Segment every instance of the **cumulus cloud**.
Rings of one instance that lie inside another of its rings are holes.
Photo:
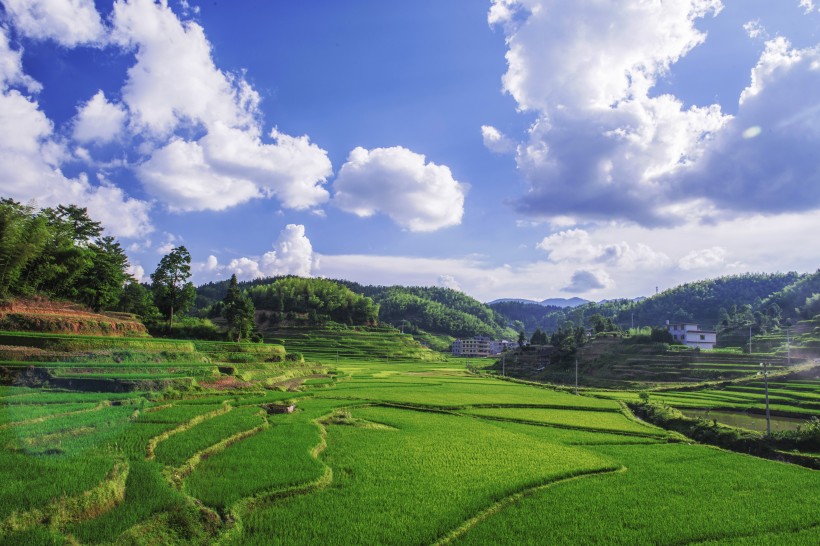
[[[13,85],[21,86],[29,92],[35,93],[41,90],[42,86],[32,78],[24,73],[22,65],[22,50],[15,50],[11,48],[5,29],[0,26],[0,86],[4,90]]]
[[[805,14],[809,14],[818,11],[818,9],[815,5],[814,0],[799,0],[799,6],[803,9]]]
[[[415,232],[428,232],[459,224],[463,216],[466,186],[456,181],[448,167],[425,161],[425,156],[401,147],[366,149],[357,146],[350,154],[347,161],[342,167],[334,183],[334,204],[343,210],[365,218],[380,212],[388,216],[398,225]]]
[[[111,40],[117,45],[135,51],[136,63],[129,70],[122,94],[130,115],[130,130],[157,144],[136,170],[146,189],[175,211],[222,210],[256,198],[277,197],[286,208],[303,209],[322,205],[330,197],[323,185],[333,171],[326,152],[311,142],[307,136],[293,137],[274,129],[263,140],[259,107],[260,96],[241,75],[223,72],[214,64],[210,44],[202,27],[193,21],[181,21],[166,3],[156,3],[151,0],[116,1],[113,9]]]
[[[237,127],[250,127],[255,125],[259,96],[243,79],[224,73],[215,66],[211,56],[211,47],[201,26],[193,22],[182,23],[166,3],[156,3],[152,0],[116,1],[113,8],[111,41],[121,47],[135,49],[136,64],[128,69],[128,79],[123,89],[123,99],[132,114],[132,124],[157,136],[168,136],[182,122],[210,125],[218,121]]]
[[[462,290],[460,285],[454,276],[445,274],[439,276],[437,282],[438,286],[455,290],[460,291]]]
[[[149,217],[150,204],[128,196],[119,188],[104,181],[93,185],[84,173],[69,179],[60,170],[61,163],[69,156],[63,143],[55,136],[53,124],[41,110],[37,101],[8,86],[17,83],[33,91],[39,87],[22,73],[19,63],[19,52],[11,50],[4,30],[0,29],[0,72],[2,80],[2,91],[0,95],[0,127],[15,129],[0,131],[0,187],[4,196],[27,202],[35,195],[39,206],[52,206],[69,203],[87,207],[91,216],[102,223],[111,235],[127,237],[137,237],[145,235],[153,229]]]
[[[136,263],[128,265],[126,272],[139,283],[150,282],[150,276],[146,275],[144,268],[139,264]]]
[[[482,125],[481,128],[484,146],[493,152],[501,154],[509,153],[514,151],[516,147],[515,143],[508,137],[502,133],[495,127],[487,125]]]
[[[650,226],[683,221],[660,209],[668,203],[687,199],[679,194],[673,196],[661,177],[680,169],[700,157],[712,134],[728,121],[717,105],[685,108],[680,100],[670,95],[650,96],[650,89],[673,64],[706,39],[694,24],[697,19],[720,11],[721,3],[716,0],[688,0],[679,2],[603,1],[584,0],[568,4],[551,0],[495,0],[488,21],[505,26],[508,69],[503,78],[504,89],[518,102],[519,109],[537,112],[538,118],[530,129],[527,141],[517,148],[517,163],[530,186],[528,194],[514,202],[517,211],[532,216],[570,215],[594,220],[613,219],[633,220]]]
[[[238,278],[248,280],[256,278],[283,275],[296,275],[306,277],[311,276],[315,263],[315,259],[311,243],[305,233],[304,225],[288,224],[280,233],[271,251],[267,252],[260,257],[243,257],[231,260],[226,266],[219,266],[214,256],[210,256],[204,267],[211,271],[217,270],[230,274],[236,274]]]
[[[820,87],[820,47],[796,49],[782,36],[769,40],[750,76],[750,83],[740,96],[737,115],[725,115],[717,104],[686,107],[676,96],[651,94],[658,79],[707,37],[694,26],[699,18],[717,14],[723,6],[719,0],[693,0],[662,2],[581,0],[570,5],[552,0],[495,0],[487,20],[503,27],[508,39],[508,69],[503,79],[504,89],[518,102],[519,108],[538,115],[526,138],[515,150],[519,170],[530,185],[530,191],[513,202],[516,211],[535,218],[569,216],[586,221],[629,221],[652,227],[709,222],[741,212],[773,213],[812,210],[820,207],[820,173],[813,158],[820,143],[820,104],[809,90]],[[765,29],[755,20],[743,25],[750,36],[766,39]],[[801,4],[808,12],[814,8],[814,1]]]
[[[725,249],[718,246],[690,252],[679,260],[679,267],[684,270],[707,269],[714,268],[724,264],[727,253]]]
[[[820,172],[816,160],[817,150],[820,145],[820,104],[815,93],[805,91],[820,88],[820,48],[794,49],[786,39],[779,37],[769,41],[757,64],[752,71],[749,85],[741,95],[737,115],[715,139],[708,151],[693,167],[675,177],[675,191],[698,194],[708,199],[721,209],[731,211],[769,213],[812,210],[820,207]]]
[[[579,270],[573,273],[569,285],[562,288],[562,291],[574,294],[581,294],[596,290],[607,289],[613,286],[614,282],[606,271],[598,269],[592,270]]]
[[[749,37],[754,39],[760,37],[766,37],[767,35],[766,29],[761,24],[759,20],[755,20],[744,23],[743,27]]]
[[[114,140],[123,130],[127,114],[123,106],[109,102],[106,98],[104,93],[101,89],[92,98],[77,109],[77,115],[74,122],[73,137],[80,142],[90,142],[105,143]]]
[[[81,44],[100,42],[104,39],[105,30],[93,0],[4,0],[3,3],[7,12],[17,29],[27,36],[36,39],[52,39],[62,45],[72,47]]]
[[[654,250],[648,245],[641,243],[630,244],[624,241],[613,244],[603,244],[595,243],[587,231],[578,229],[572,229],[559,232],[544,238],[541,242],[537,244],[537,248],[548,252],[550,261],[555,262],[588,263],[596,263],[619,267],[625,270],[633,270],[637,268],[658,268],[667,266],[672,261],[666,254]]]

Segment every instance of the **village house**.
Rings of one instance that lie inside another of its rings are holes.
[[[453,342],[452,349],[452,356],[473,357],[482,357],[499,354],[514,342],[503,340],[493,340],[485,336],[475,336],[474,338],[460,339]]]
[[[717,332],[713,331],[700,329],[698,324],[694,323],[672,323],[666,322],[667,329],[672,336],[674,341],[679,342],[689,347],[705,350],[709,350],[713,349],[716,343]]]

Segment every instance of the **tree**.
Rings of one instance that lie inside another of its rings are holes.
[[[154,302],[152,294],[144,285],[133,281],[127,283],[123,289],[116,310],[137,315],[146,324],[155,322],[159,320],[161,315]]]
[[[190,267],[191,257],[185,246],[179,246],[163,257],[151,277],[152,281],[152,290],[156,306],[168,319],[168,325],[169,333],[172,327],[174,312],[183,313],[194,301],[196,294],[193,284],[187,280],[191,277]]]
[[[223,309],[222,313],[228,324],[228,337],[233,340],[238,342],[245,338],[249,337],[255,326],[254,316],[255,312],[254,304],[248,296],[238,288],[236,276],[234,273],[231,278],[225,298],[223,300]]]
[[[113,307],[119,302],[125,283],[130,277],[127,272],[128,258],[119,243],[112,236],[106,236],[98,239],[87,247],[91,254],[91,265],[78,280],[78,295],[79,299],[97,311]]]
[[[517,341],[520,348],[524,348],[523,347],[526,342],[526,335],[524,331],[523,330],[519,332],[518,339]]]

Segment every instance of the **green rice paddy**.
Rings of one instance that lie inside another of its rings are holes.
[[[621,401],[638,399],[638,392],[590,391],[579,396],[560,390],[468,374],[462,361],[451,361],[425,351],[396,332],[334,332],[330,335],[291,332],[280,340],[288,350],[299,350],[308,363],[292,362],[295,367],[331,367],[338,373],[313,376],[306,381],[279,386],[262,382],[234,389],[160,393],[104,393],[10,387],[0,389],[0,543],[11,544],[467,544],[820,544],[820,473],[804,468],[680,441],[681,437],[635,419]],[[691,391],[652,392],[651,399],[704,408],[752,408],[761,406],[759,381],[738,386]],[[784,380],[770,383],[770,396],[775,406],[803,415],[819,411],[820,381]],[[233,349],[212,343],[195,349],[224,355]],[[140,374],[164,373],[168,366],[133,366]],[[270,406],[294,403],[295,413],[268,413]],[[91,374],[106,367],[95,361]]]

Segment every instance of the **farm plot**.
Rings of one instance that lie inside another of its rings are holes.
[[[386,381],[376,378],[369,380],[350,380],[338,383],[335,388],[316,396],[379,401],[400,404],[448,408],[460,408],[465,406],[486,405],[529,405],[560,408],[579,408],[620,410],[616,401],[577,396],[547,388],[542,388],[495,380],[473,380],[469,377],[459,378],[414,375],[406,377],[392,376]]]
[[[206,420],[187,430],[172,436],[158,444],[154,451],[155,459],[159,462],[171,466],[180,466],[200,451],[218,442],[235,434],[252,429],[264,423],[264,418],[259,414],[264,412],[258,407],[251,406],[232,410]]]
[[[811,470],[694,445],[678,444],[602,446],[597,450],[626,465],[625,472],[570,482],[534,494],[477,524],[457,540],[455,544],[615,544],[634,545],[700,543],[720,543],[797,545],[816,544],[820,536],[820,474]],[[777,540],[767,543],[766,536]]]
[[[184,491],[208,505],[223,510],[243,498],[276,490],[283,490],[319,479],[324,471],[325,466],[314,457],[313,452],[321,443],[320,426],[293,415],[280,415],[270,418],[271,424],[269,428],[240,441],[204,460],[184,481]]]
[[[592,431],[608,432],[664,438],[668,434],[661,429],[628,418],[621,412],[601,411],[565,410],[526,408],[470,408],[459,412],[467,415],[518,422]]]
[[[610,458],[581,449],[526,437],[479,420],[451,415],[378,407],[351,410],[352,419],[327,427],[328,447],[321,458],[333,470],[333,486],[304,495],[273,500],[270,507],[259,509],[244,517],[242,534],[233,538],[233,544],[430,544],[450,533],[473,515],[518,492],[575,475],[618,470],[619,464]]]

